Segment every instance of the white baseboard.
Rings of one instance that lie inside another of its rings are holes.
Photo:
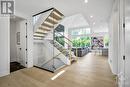
[[[0,77],[2,77],[10,74],[10,72],[6,71],[2,71],[4,72],[0,72]]]

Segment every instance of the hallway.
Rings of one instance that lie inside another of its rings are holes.
[[[0,78],[0,87],[116,87],[115,81],[113,78],[113,76],[110,70],[110,68],[108,64],[107,59],[106,57],[99,56],[89,53],[89,54],[82,58],[76,63],[72,64],[72,65],[62,69],[61,71],[64,71],[59,77],[54,80],[50,79],[58,73],[60,72],[58,70],[56,73],[52,73],[39,69],[36,68],[24,69],[14,72],[7,76],[3,77]]]

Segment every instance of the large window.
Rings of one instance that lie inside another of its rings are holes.
[[[65,43],[64,40],[64,32],[57,32],[59,33],[55,32],[55,38],[54,39],[58,42],[59,42],[63,47]]]
[[[71,36],[84,35],[90,34],[91,30],[90,32],[90,28],[79,28],[77,29],[72,29],[71,32]]]
[[[73,47],[90,47],[91,43],[91,37],[87,35],[91,33],[91,32],[90,28],[87,28],[85,27],[83,28],[70,29],[70,33],[69,31],[70,35],[71,38],[73,43]]]
[[[72,38],[73,46],[74,47],[90,47],[91,43],[91,38],[86,36],[87,37],[81,37],[73,39]]]
[[[105,47],[108,47],[109,45],[109,36],[107,35],[105,36],[104,37],[104,43]]]

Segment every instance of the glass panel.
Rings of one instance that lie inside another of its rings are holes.
[[[55,32],[54,39],[55,40],[60,44],[63,46],[65,45],[64,34],[64,32]]]
[[[35,33],[34,36],[35,38],[38,37],[36,38],[38,39],[34,39],[34,50],[35,48],[34,53],[36,54],[35,56],[34,63],[36,67],[53,72],[54,72],[58,69],[64,66],[65,65],[64,61],[66,61],[65,58],[67,56],[68,52],[66,51],[65,50],[63,54],[62,52],[64,49],[64,26],[63,26],[60,24],[59,23],[61,19],[62,21],[63,15],[61,12],[54,8],[50,8],[52,9],[49,9],[40,13],[40,14],[33,17],[34,27],[37,26],[36,28],[38,28],[38,29],[33,29],[37,31],[33,33]]]
[[[33,24],[37,23],[38,19],[40,18],[41,14],[34,16],[33,19]]]

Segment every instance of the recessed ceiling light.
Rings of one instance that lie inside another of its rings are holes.
[[[92,14],[90,17],[91,18],[93,18]]]
[[[83,1],[86,3],[88,3],[88,0]]]
[[[95,25],[95,22],[92,24]]]

